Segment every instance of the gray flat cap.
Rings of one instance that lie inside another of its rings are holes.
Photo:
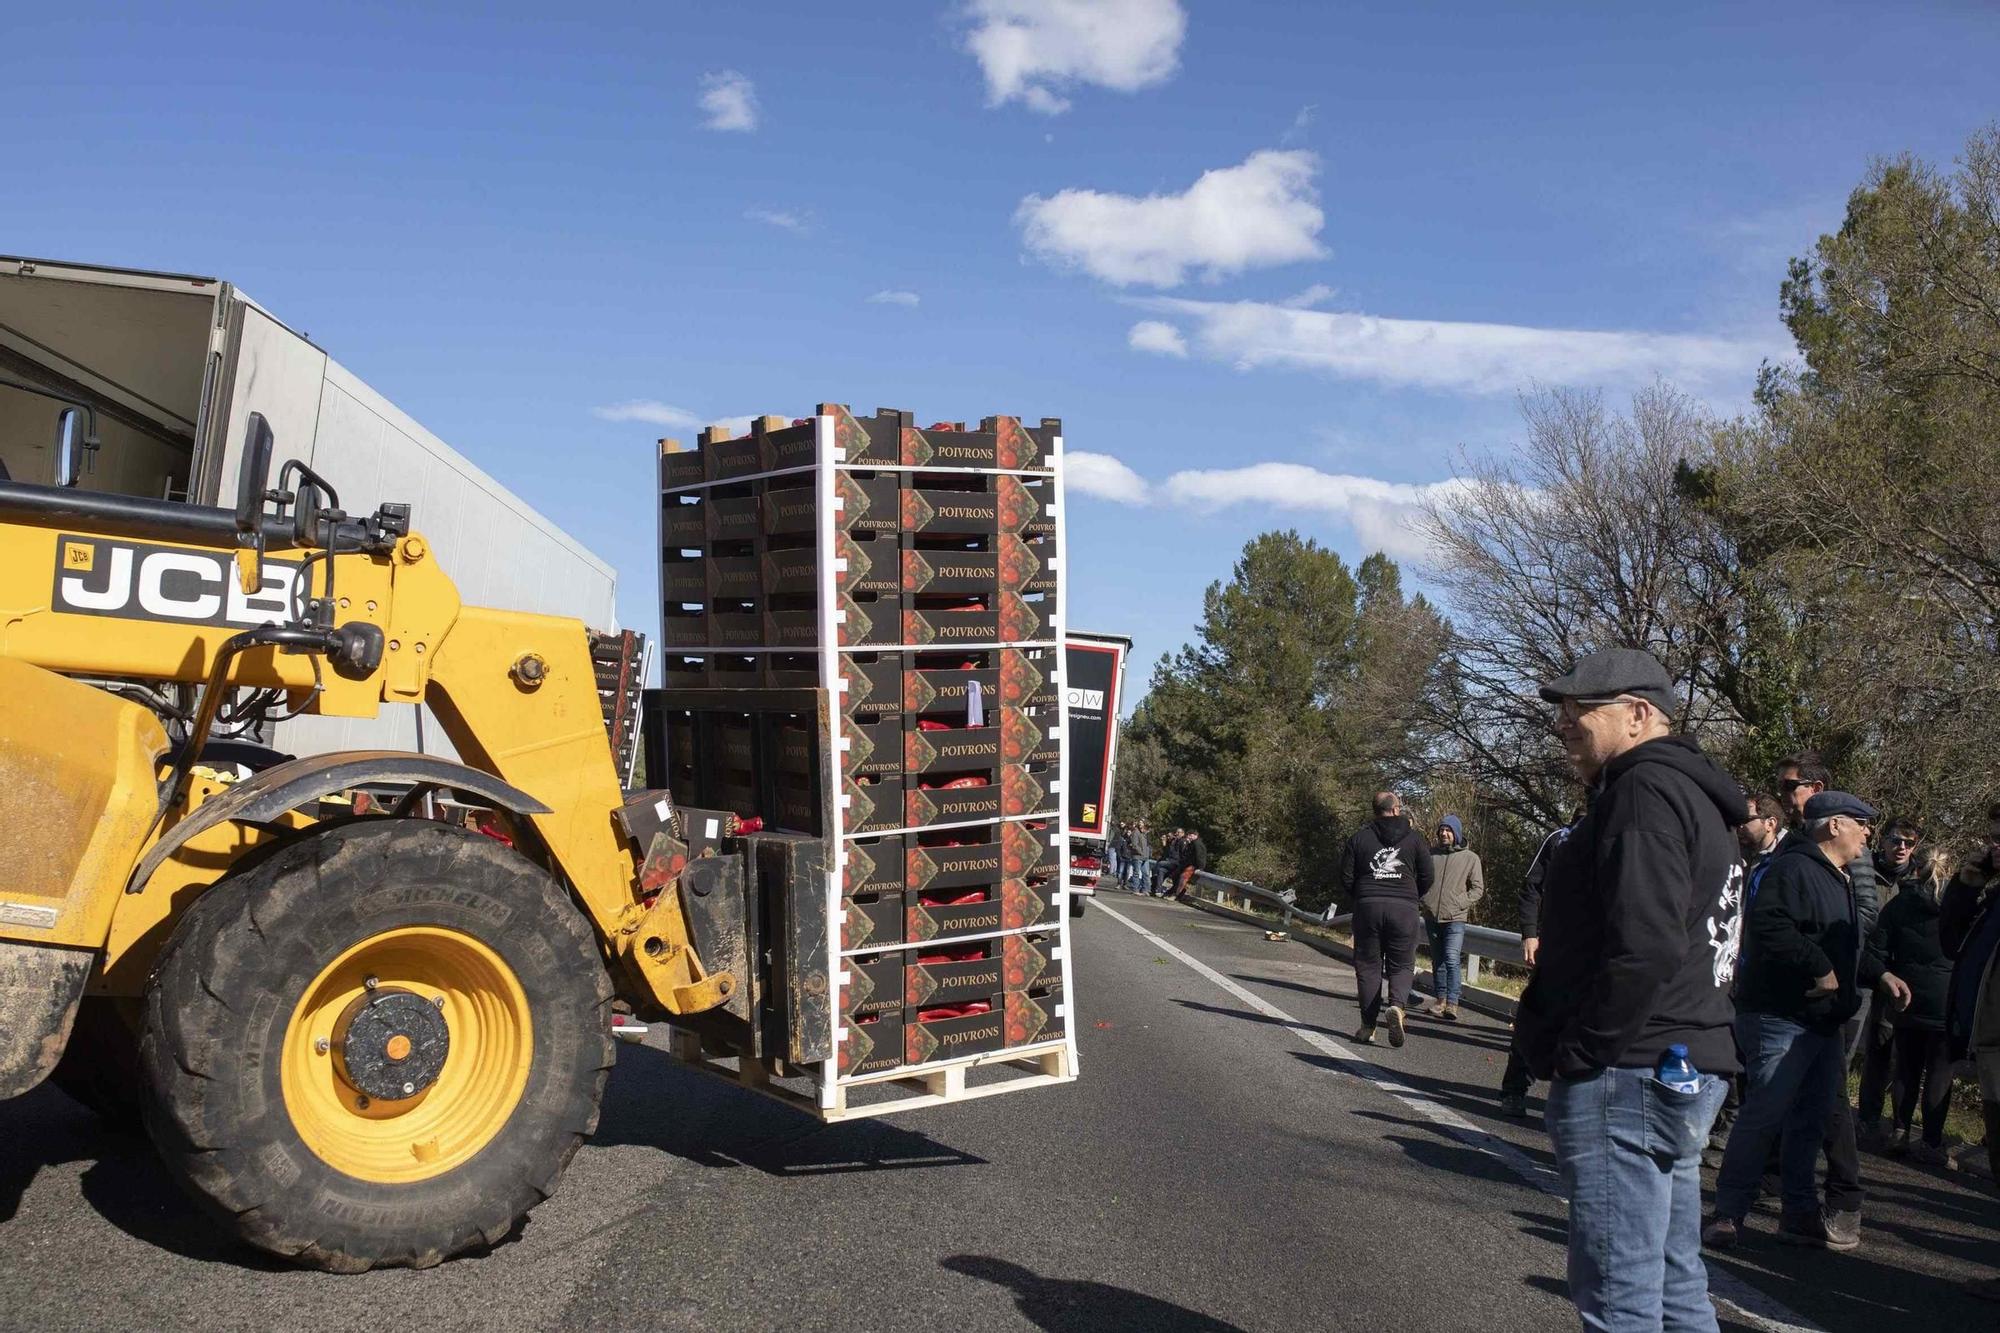
[[[1547,702],[1558,703],[1571,698],[1605,699],[1625,694],[1646,701],[1670,718],[1677,712],[1672,679],[1658,660],[1644,650],[1613,647],[1580,657],[1566,675],[1540,686],[1539,695]]]
[[[1860,821],[1872,823],[1877,819],[1877,811],[1859,797],[1843,791],[1823,791],[1809,798],[1805,806],[1804,815],[1809,822],[1838,815],[1844,815]]]

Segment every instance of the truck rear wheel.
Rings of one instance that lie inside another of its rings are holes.
[[[424,821],[378,819],[351,822],[293,840],[255,866],[219,881],[190,908],[165,950],[147,995],[142,1049],[146,1122],[168,1168],[219,1221],[252,1245],[328,1271],[356,1272],[379,1266],[422,1267],[505,1238],[535,1204],[550,1196],[583,1138],[593,1131],[614,1048],[609,1034],[611,991],[592,930],[561,888],[540,869],[489,837]]]

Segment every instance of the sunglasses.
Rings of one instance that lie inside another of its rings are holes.
[[[1886,839],[1886,845],[1897,847],[1913,847],[1917,845],[1918,838],[1900,835],[1895,835]]]
[[[1779,784],[1781,791],[1788,793],[1801,787],[1812,786],[1823,786],[1823,784],[1815,780],[1808,780],[1796,778],[1782,780]]]

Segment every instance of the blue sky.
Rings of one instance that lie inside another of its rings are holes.
[[[1532,378],[1626,392],[1662,373],[1725,408],[1742,403],[1759,356],[1784,350],[1774,302],[1784,260],[1831,226],[1872,156],[1909,150],[1943,164],[2000,109],[2000,12],[1987,5],[1347,6],[1231,0],[978,0],[962,3],[704,5],[657,4],[106,8],[80,3],[13,16],[4,67],[15,153],[4,194],[7,252],[213,274],[235,282],[618,566],[623,619],[654,630],[653,439],[719,417],[805,413],[824,398],[942,418],[1063,416],[1069,449],[1095,455],[1071,488],[1071,623],[1136,635],[1139,672],[1191,632],[1203,589],[1257,531],[1295,525],[1357,560],[1376,544],[1415,551],[1402,520],[1416,488],[1448,478],[1457,449],[1504,450],[1516,431],[1514,392]]]

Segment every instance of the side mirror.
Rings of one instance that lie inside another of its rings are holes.
[[[58,414],[56,429],[56,485],[63,487],[75,488],[86,471],[94,471],[95,454],[99,444],[94,427],[94,417],[87,408],[73,405],[64,407]]]
[[[236,559],[239,586],[245,595],[255,594],[262,585],[263,509],[269,484],[274,438],[262,413],[252,412],[248,419],[240,465],[235,513],[238,549]]]
[[[235,526],[240,538],[256,536],[261,547],[261,524],[266,494],[269,486],[274,437],[262,413],[252,412],[248,420],[240,464],[235,514]]]

